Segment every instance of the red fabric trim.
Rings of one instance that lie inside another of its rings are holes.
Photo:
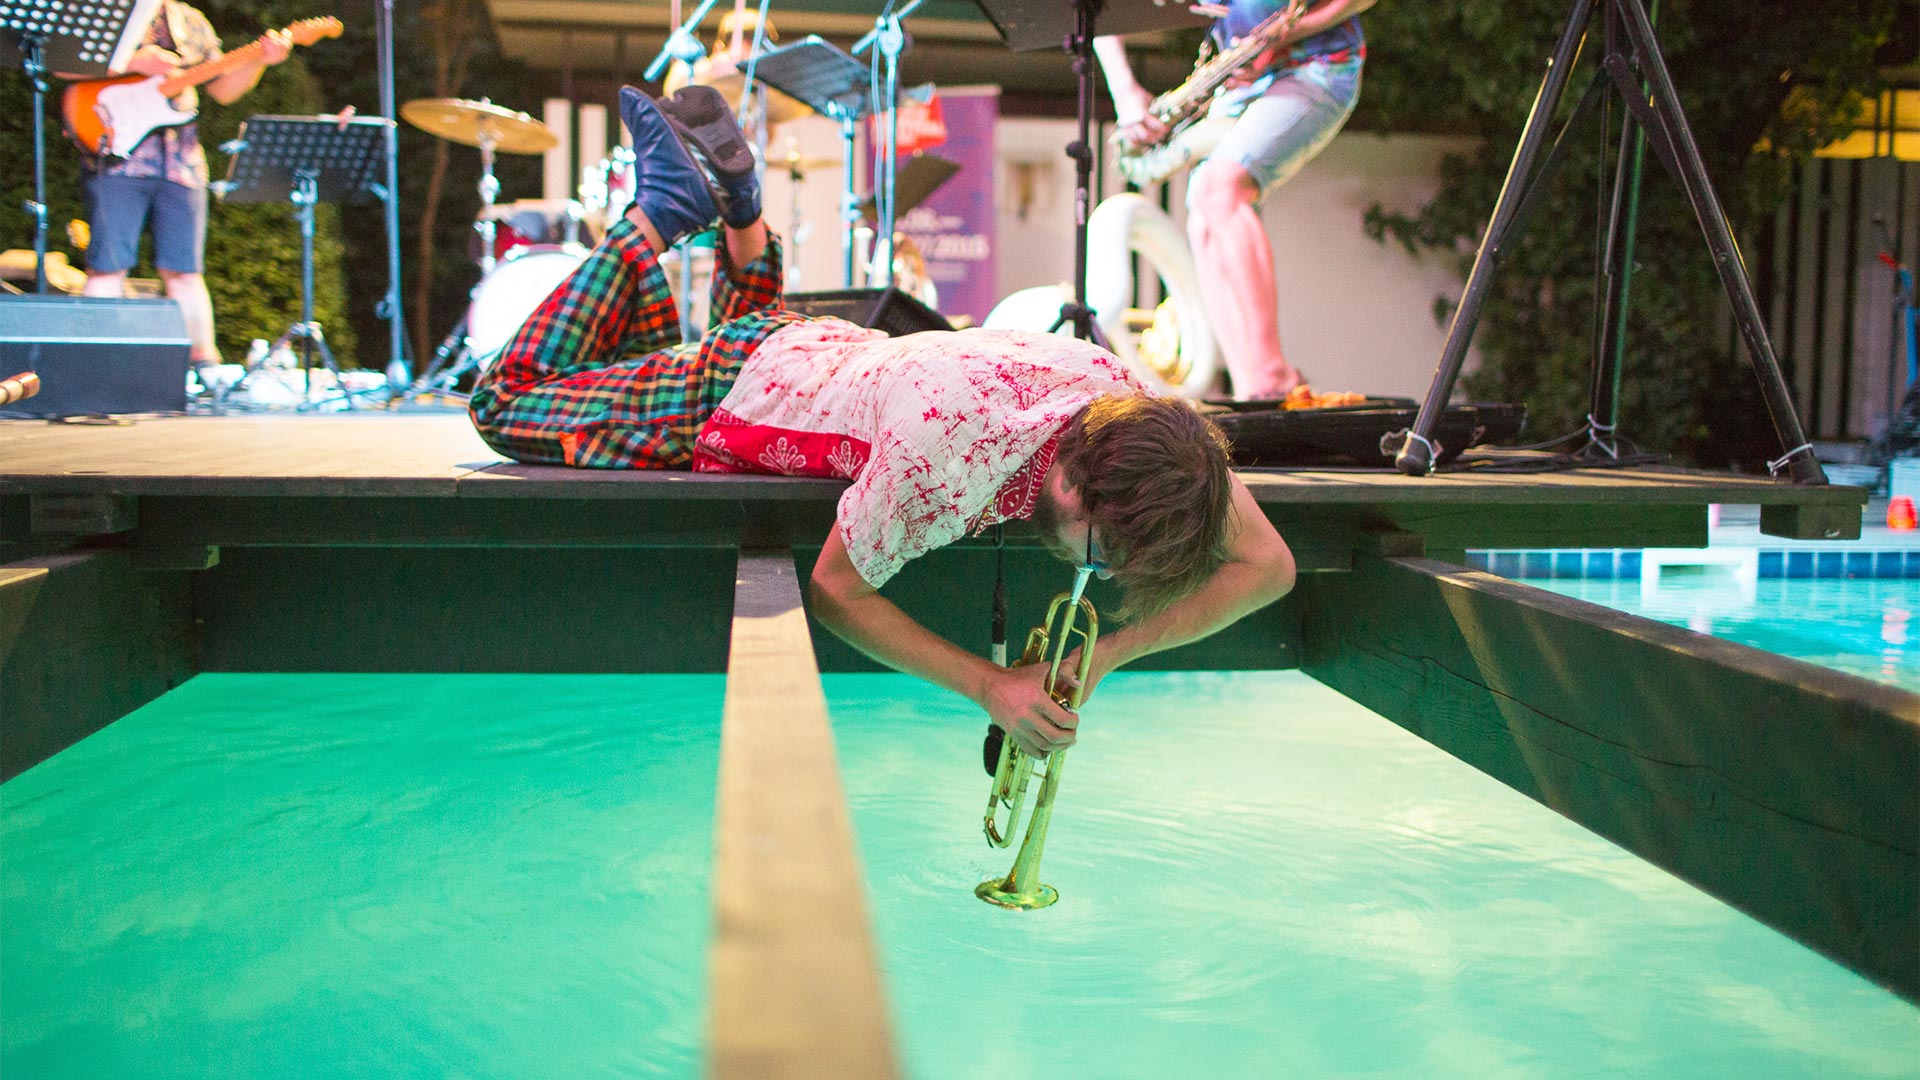
[[[703,426],[694,448],[693,470],[707,472],[750,473],[854,479],[870,458],[871,446],[864,440],[842,433],[816,432],[749,423],[723,409],[717,409]]]
[[[977,520],[970,531],[976,533],[989,526],[1009,520],[1024,520],[1031,516],[1047,474],[1056,456],[1061,434],[1056,433],[1024,464],[1009,478]]]

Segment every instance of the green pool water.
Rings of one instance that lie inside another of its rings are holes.
[[[1041,875],[1063,898],[1043,912],[1007,912],[977,900],[971,886],[1008,869],[1011,854],[988,848],[979,831],[989,783],[979,763],[980,719],[959,699],[918,693],[900,676],[829,676],[827,681],[899,1042],[915,1078],[1129,1077],[1685,1078],[1920,1077],[1920,1010],[1558,816],[1299,673],[1118,674],[1102,685],[1083,713],[1082,736],[1064,771]]]
[[[0,1077],[28,1078],[531,1077],[696,1076],[699,1068],[721,677],[203,675],[0,787]]]
[[[1298,674],[1120,674],[1099,688],[1065,776],[1045,866],[1063,901],[1037,914],[990,909],[970,889],[1010,861],[981,840],[980,717],[965,703],[899,675],[827,677],[898,1043],[912,1077],[1472,1077],[1919,1077],[1920,1011],[1576,827]],[[0,1077],[698,1077],[701,1067],[713,793],[723,681],[719,677],[204,676],[0,787]]]

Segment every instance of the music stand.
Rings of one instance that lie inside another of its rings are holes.
[[[223,202],[246,203],[291,202],[302,231],[302,317],[275,341],[274,352],[296,339],[302,340],[306,385],[306,407],[312,404],[312,355],[316,347],[326,367],[332,371],[348,408],[354,408],[353,395],[346,391],[339,368],[313,315],[313,260],[314,206],[322,201],[356,205],[373,201],[392,120],[369,117],[342,121],[337,117],[252,116],[242,124],[237,138],[226,146],[233,149],[226,179],[212,186]],[[256,362],[220,394],[220,405],[259,368]]]
[[[34,220],[36,293],[50,291],[45,269],[47,222],[45,182],[45,99],[49,70],[77,76],[100,75],[125,70],[162,0],[0,0],[0,64],[18,63],[33,91],[34,195],[24,207]]]
[[[1097,33],[1121,34],[1204,25],[1211,20],[1188,11],[1186,4],[1172,4],[1162,0],[1074,0],[1069,4],[1054,0],[974,0],[1009,47],[1019,52],[1048,47],[1063,47],[1072,54],[1078,89],[1076,140],[1065,151],[1075,161],[1075,264],[1072,299],[1063,305],[1053,330],[1070,321],[1081,340],[1096,341],[1093,310],[1085,304],[1087,269],[1087,225],[1090,211],[1093,158],[1090,133],[1094,103],[1094,69],[1093,40]],[[1096,15],[1101,25],[1096,32]]]
[[[840,49],[813,34],[793,43],[763,53],[755,62],[755,79],[809,106],[838,124],[843,142],[844,178],[842,206],[844,286],[852,287],[855,259],[854,228],[860,217],[859,205],[854,192],[856,123],[872,112],[873,103],[868,68]]]
[[[931,153],[917,153],[908,158],[897,179],[897,214],[904,215],[919,205],[961,169],[960,163]],[[877,225],[880,220],[876,198],[870,196],[858,204],[863,220],[870,225]]]

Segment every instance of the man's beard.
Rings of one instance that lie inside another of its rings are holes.
[[[1029,520],[1038,533],[1044,546],[1056,557],[1068,562],[1074,562],[1073,557],[1060,546],[1059,535],[1064,519],[1059,506],[1050,492],[1043,488],[1037,495]]]

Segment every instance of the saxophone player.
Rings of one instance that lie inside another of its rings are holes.
[[[1228,368],[1234,396],[1244,399],[1278,397],[1307,380],[1282,354],[1273,255],[1257,205],[1322,150],[1345,123],[1357,99],[1366,46],[1357,17],[1375,0],[1320,0],[1309,5],[1282,38],[1257,55],[1221,89],[1204,123],[1226,128],[1218,144],[1196,168],[1186,188],[1187,229],[1201,281],[1203,302]],[[1134,146],[1151,145],[1169,136],[1167,125],[1147,109],[1154,96],[1136,81],[1119,37],[1101,37],[1093,45],[1115,104],[1120,140]],[[1231,0],[1224,4],[1197,4],[1193,10],[1216,17],[1209,39],[1221,50],[1287,7],[1286,0]]]

